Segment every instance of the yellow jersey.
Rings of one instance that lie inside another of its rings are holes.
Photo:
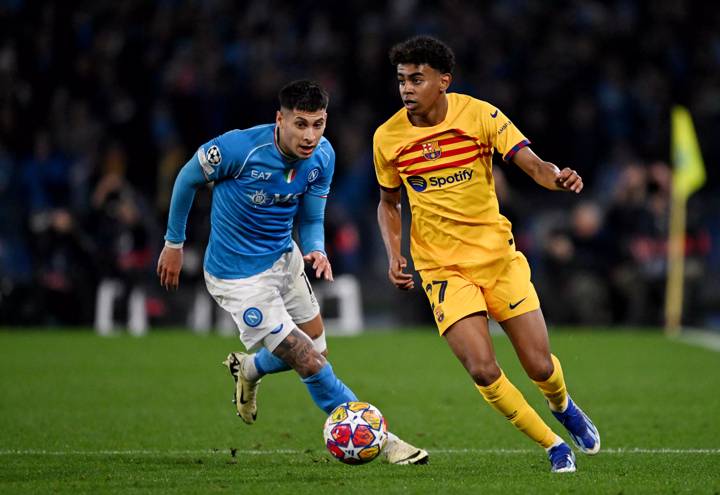
[[[411,240],[411,253],[416,269],[468,264],[487,266],[484,279],[488,283],[494,281],[498,270],[513,256],[515,249],[510,223],[499,211],[492,172],[492,154],[496,149],[506,161],[529,142],[502,112],[487,102],[463,94],[449,93],[447,114],[443,122],[431,127],[415,127],[410,122],[405,109],[400,110],[376,130],[373,141],[374,164],[378,182],[382,188],[397,189],[403,184],[407,193],[412,215]]]

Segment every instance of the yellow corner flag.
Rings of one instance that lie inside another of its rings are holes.
[[[705,183],[706,176],[705,169],[693,123],[690,113],[684,106],[674,106],[671,115],[671,127],[672,132],[671,143],[671,151],[673,166],[673,195],[678,195],[686,199]]]
[[[675,336],[680,334],[683,302],[684,268],[686,217],[686,204],[689,197],[705,183],[706,177],[705,169],[697,138],[690,113],[684,106],[674,106],[671,115],[671,154],[673,166],[672,189],[672,199],[670,209],[670,228],[668,244],[668,269],[665,304],[665,329],[667,335]]]

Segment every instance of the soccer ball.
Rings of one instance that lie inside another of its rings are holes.
[[[387,427],[385,419],[377,408],[366,402],[351,401],[339,405],[331,413],[325,422],[324,429],[324,438],[326,447],[335,458],[346,464],[363,464],[371,461],[379,456],[387,441]]]

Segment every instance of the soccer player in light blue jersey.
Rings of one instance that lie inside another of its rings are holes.
[[[263,375],[294,369],[300,376],[315,403],[327,414],[343,402],[357,400],[356,396],[334,373],[328,360],[323,322],[310,283],[305,274],[304,262],[310,263],[316,276],[332,282],[332,270],[324,249],[324,211],[335,164],[335,153],[329,141],[323,137],[327,118],[328,95],[320,84],[302,79],[281,88],[275,123],[227,132],[203,145],[178,174],[173,191],[164,248],[159,257],[157,271],[161,284],[168,290],[178,288],[183,259],[186,221],[197,189],[209,183],[214,183],[211,216],[211,232],[204,259],[205,279],[209,293],[222,308],[231,314],[239,330],[241,341],[252,354],[232,352],[224,363],[235,380],[234,398],[239,416],[247,423],[253,423],[257,416],[256,389]],[[395,464],[424,464],[429,454],[390,434],[385,450],[388,461]],[[298,231],[298,244],[292,239],[294,225]]]

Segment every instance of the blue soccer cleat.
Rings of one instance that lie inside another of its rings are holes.
[[[568,406],[563,413],[552,411],[553,414],[567,430],[577,448],[585,454],[594,455],[600,450],[600,436],[598,431],[594,424],[582,410],[568,396]]]
[[[548,450],[548,455],[551,465],[551,472],[556,473],[576,472],[575,455],[567,444],[563,442],[553,447]]]

